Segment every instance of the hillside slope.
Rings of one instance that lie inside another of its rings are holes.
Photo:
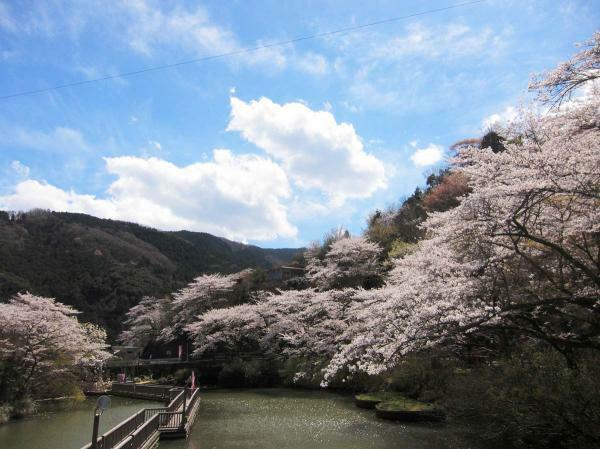
[[[19,291],[27,290],[37,294],[53,297],[82,311],[84,319],[96,322],[106,327],[113,338],[118,332],[124,313],[144,296],[171,292],[201,273],[212,272],[228,273],[251,267],[271,268],[290,261],[302,249],[266,249],[234,242],[205,233],[184,231],[165,232],[131,223],[103,219],[81,214],[34,211],[10,220],[8,213],[0,211],[0,301]]]

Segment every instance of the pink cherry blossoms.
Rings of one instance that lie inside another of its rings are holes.
[[[424,225],[426,236],[415,248],[392,262],[393,268],[384,275],[380,246],[364,237],[339,237],[320,256],[314,248],[307,252],[307,277],[315,288],[255,294],[241,305],[228,300],[239,277],[204,276],[172,296],[172,300],[146,300],[129,312],[130,335],[147,332],[169,336],[184,333],[193,339],[196,355],[213,350],[260,350],[269,355],[326,361],[322,376],[324,385],[341,372],[348,376],[358,371],[376,374],[397,365],[405,355],[441,345],[450,351],[483,343],[493,348],[494,342],[510,332],[511,338],[545,342],[569,359],[574,348],[600,348],[600,105],[600,93],[591,84],[597,75],[600,34],[596,34],[590,46],[533,86],[556,99],[572,93],[579,87],[587,88],[586,94],[551,112],[539,113],[535,105],[507,127],[497,130],[504,138],[502,151],[464,145],[459,148],[450,168],[456,177],[469,182],[455,208],[430,214]]]
[[[0,305],[0,358],[3,369],[0,374],[8,376],[11,369],[16,370],[17,376],[13,381],[18,384],[18,389],[24,394],[45,384],[57,376],[76,369],[97,371],[102,362],[110,356],[106,349],[106,333],[96,325],[79,323],[76,317],[77,311],[50,298],[38,297],[27,292],[15,296],[6,303]]]

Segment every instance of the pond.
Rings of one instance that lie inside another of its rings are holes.
[[[284,389],[255,389],[251,390],[218,390],[202,392],[200,410],[188,440],[161,441],[159,449],[414,449],[473,449],[484,448],[471,443],[451,425],[413,424],[408,425],[377,419],[372,410],[359,409],[354,405],[352,396],[321,391],[311,391]]]
[[[353,405],[353,396],[323,391],[311,391],[287,389],[254,389],[250,390],[202,390],[200,410],[188,440],[169,440],[160,442],[159,449],[416,449],[483,449],[483,445],[478,446],[471,442],[451,424],[404,424],[380,420],[374,416],[374,411],[360,409]],[[78,449],[91,440],[92,413],[96,400],[91,398],[84,401],[63,405],[62,409],[39,414],[27,419],[0,425],[0,449]],[[112,407],[102,415],[102,432],[142,408],[158,406],[157,402],[112,397]]]
[[[0,449],[78,449],[91,441],[93,414],[96,403],[96,398],[88,398],[82,401],[63,401],[43,404],[40,408],[40,412],[34,416],[0,425]],[[100,435],[123,420],[145,407],[164,406],[164,403],[151,401],[116,397],[112,396],[111,401],[111,407],[101,417]]]

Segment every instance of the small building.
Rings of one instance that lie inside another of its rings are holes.
[[[142,353],[143,349],[142,347],[132,346],[113,346],[111,347],[114,357],[124,360],[135,360],[140,358]]]
[[[267,275],[269,281],[285,281],[293,278],[300,277],[304,275],[304,268],[292,266],[282,266],[268,270]]]

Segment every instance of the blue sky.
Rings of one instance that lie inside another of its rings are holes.
[[[526,90],[530,74],[550,69],[575,52],[574,44],[588,39],[600,22],[600,2],[593,0],[489,0],[482,3],[406,19],[340,35],[325,37],[170,69],[42,93],[0,100],[0,209],[24,210],[35,207],[82,212],[103,217],[133,221],[162,229],[191,229],[269,247],[305,245],[338,225],[359,234],[370,211],[399,201],[424,182],[424,174],[443,166],[447,148],[458,139],[478,136],[494,121],[510,119],[521,103],[529,101]],[[50,1],[0,1],[0,96],[85,80],[252,47],[453,5],[453,1],[213,1]]]

